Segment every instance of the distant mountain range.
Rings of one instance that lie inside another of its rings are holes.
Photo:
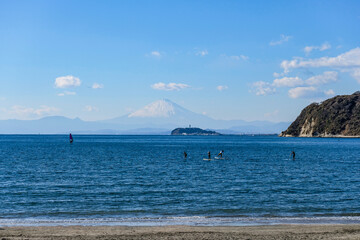
[[[84,121],[78,118],[72,119],[59,116],[45,117],[38,120],[0,120],[0,134],[61,134],[70,132],[80,134],[169,134],[174,128],[191,126],[214,130],[223,134],[272,134],[279,133],[287,128],[291,124],[288,122],[275,123],[266,121],[257,121],[249,122],[241,120],[216,120],[207,116],[190,111],[169,100],[165,99],[156,101],[136,111],[126,115],[112,119],[101,121]]]

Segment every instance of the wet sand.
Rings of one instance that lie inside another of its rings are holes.
[[[239,227],[204,227],[182,226],[141,227],[107,226],[66,226],[44,227],[4,227],[0,228],[0,240],[13,239],[75,239],[77,240],[84,239],[175,239],[271,239],[275,240],[290,239],[360,239],[360,225],[277,225],[273,226],[261,226]]]

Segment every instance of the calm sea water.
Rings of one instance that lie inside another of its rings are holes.
[[[0,135],[0,225],[70,225],[74,224],[89,225],[154,225],[177,224],[200,225],[244,225],[290,223],[360,223],[360,139],[290,138],[281,138],[273,136],[95,136],[74,135],[74,144],[69,143],[67,135]],[[225,160],[203,161],[209,151],[214,155],[224,149]],[[296,161],[291,160],[290,154],[293,149],[296,153]],[[188,152],[188,158],[184,160],[182,151]]]

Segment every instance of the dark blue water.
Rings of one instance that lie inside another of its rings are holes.
[[[73,224],[94,225],[99,224],[114,225],[150,225],[173,224],[206,225],[234,225],[292,223],[360,223],[360,139],[290,138],[281,138],[273,136],[81,136],[74,136],[74,143],[70,144],[66,135],[1,135],[0,140],[0,225],[42,225]],[[224,149],[225,160],[203,161],[209,151],[214,155]],[[293,149],[296,153],[296,161],[291,160],[290,154]],[[184,160],[182,151],[188,152],[188,158]]]

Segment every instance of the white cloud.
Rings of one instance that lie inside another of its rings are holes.
[[[292,37],[293,36],[287,36],[283,34],[280,35],[281,39],[277,41],[272,41],[268,44],[271,46],[279,45],[290,40]]]
[[[350,75],[360,83],[360,68],[356,68],[351,70],[350,71]]]
[[[309,78],[304,82],[309,85],[321,85],[326,84],[330,82],[334,82],[338,80],[338,73],[334,71],[327,71],[320,75],[317,75]]]
[[[334,95],[333,90],[329,90],[324,92],[320,91],[313,86],[318,86],[327,84],[331,82],[334,82],[338,80],[338,73],[334,71],[327,71],[322,74],[314,76],[304,80],[299,77],[285,77],[273,80],[273,83],[263,82],[262,81],[254,83],[253,85],[256,89],[256,95],[267,95],[275,92],[276,88],[283,87],[290,87],[289,94],[290,98],[306,97],[314,95]]]
[[[249,57],[244,55],[235,56],[237,55],[233,56],[228,57],[230,58],[230,59],[239,61],[240,60],[244,60],[245,61],[249,59]]]
[[[324,90],[319,90],[319,89],[313,86],[309,86],[307,87],[301,87],[293,88],[288,91],[289,97],[294,98],[321,98],[335,95],[335,92],[331,89],[323,91]]]
[[[59,111],[57,108],[44,105],[43,105],[38,108],[31,108],[18,105],[15,105],[11,107],[11,108],[8,112],[10,113],[9,114],[17,116],[15,117],[27,118],[31,118],[44,116],[52,114]]]
[[[76,95],[76,92],[69,91],[65,91],[56,95],[60,96],[71,95]]]
[[[219,85],[218,87],[217,85],[217,90],[222,91],[228,89],[228,86],[224,85]]]
[[[97,108],[97,107],[89,105],[85,106],[85,111],[92,112],[96,111],[96,112],[100,110]]]
[[[225,54],[221,54],[221,56],[220,54],[221,60],[225,60],[227,64],[228,63],[233,64],[237,62],[248,61],[249,59],[249,57],[245,55],[232,55],[230,56]]]
[[[170,83],[166,84],[161,82],[157,83],[154,84],[150,86],[153,87],[151,88],[158,90],[163,90],[168,91],[179,90],[187,88],[191,87],[190,86],[186,84],[180,83]]]
[[[316,59],[311,59],[305,60],[301,58],[296,58],[292,60],[285,60],[281,63],[281,67],[283,68],[285,73],[288,73],[291,69],[308,67],[311,68],[327,67],[338,68],[360,68],[360,48],[354,48],[354,49],[339,55],[335,57],[324,57]]]
[[[252,84],[255,89],[255,94],[258,95],[267,95],[274,94],[276,91],[276,89],[271,86],[272,85],[268,83],[263,81],[259,81]]]
[[[318,90],[314,87],[310,86],[311,87],[299,87],[293,88],[288,91],[289,97],[293,98],[308,97],[314,97],[316,95]]]
[[[64,76],[56,78],[55,81],[55,87],[58,88],[63,88],[76,87],[81,85],[81,82],[79,78],[69,75],[68,76]]]
[[[203,56],[208,55],[208,51],[206,50],[202,50],[197,52],[194,54],[198,56]]]
[[[284,78],[274,80],[272,85],[276,87],[293,87],[301,85],[304,83],[302,79],[298,77],[282,77]]]
[[[339,80],[339,76],[338,71],[347,72],[360,83],[360,48],[356,47],[335,57],[324,57],[311,59],[298,58],[294,58],[291,60],[285,60],[281,63],[281,67],[284,69],[284,73],[273,73],[275,77],[283,76],[289,73],[291,70],[301,68],[321,68],[330,69],[321,74],[310,77],[304,80],[298,77],[284,77],[275,79],[272,83],[264,82],[257,82],[253,85],[256,89],[256,95],[266,95],[275,92],[277,87],[292,87],[288,92],[289,97],[294,98],[324,98],[335,94],[334,90],[330,89],[327,90],[318,88],[320,86],[325,85]],[[331,48],[330,44],[325,44],[315,48],[322,51]]]
[[[148,57],[156,59],[161,59],[165,54],[164,52],[156,51],[151,51],[150,53],[146,53],[145,56]]]
[[[308,54],[313,50],[314,50],[315,46],[306,46],[304,49],[305,53]]]
[[[103,84],[94,83],[92,86],[92,89],[100,89],[104,87]]]
[[[151,54],[151,56],[160,57],[161,57],[161,53],[158,51],[152,51]]]
[[[330,44],[326,42],[327,43],[323,43],[319,48],[320,52],[321,51],[327,50],[331,48],[331,45]]]
[[[335,95],[335,92],[331,89],[330,89],[323,92],[327,95]]]
[[[331,47],[332,46],[328,43],[326,42],[321,45],[319,46],[306,46],[304,49],[305,53],[308,54],[309,54],[314,50],[324,51],[330,49]]]
[[[274,72],[273,75],[273,77],[277,78],[281,77],[285,75],[284,73],[280,73]]]

